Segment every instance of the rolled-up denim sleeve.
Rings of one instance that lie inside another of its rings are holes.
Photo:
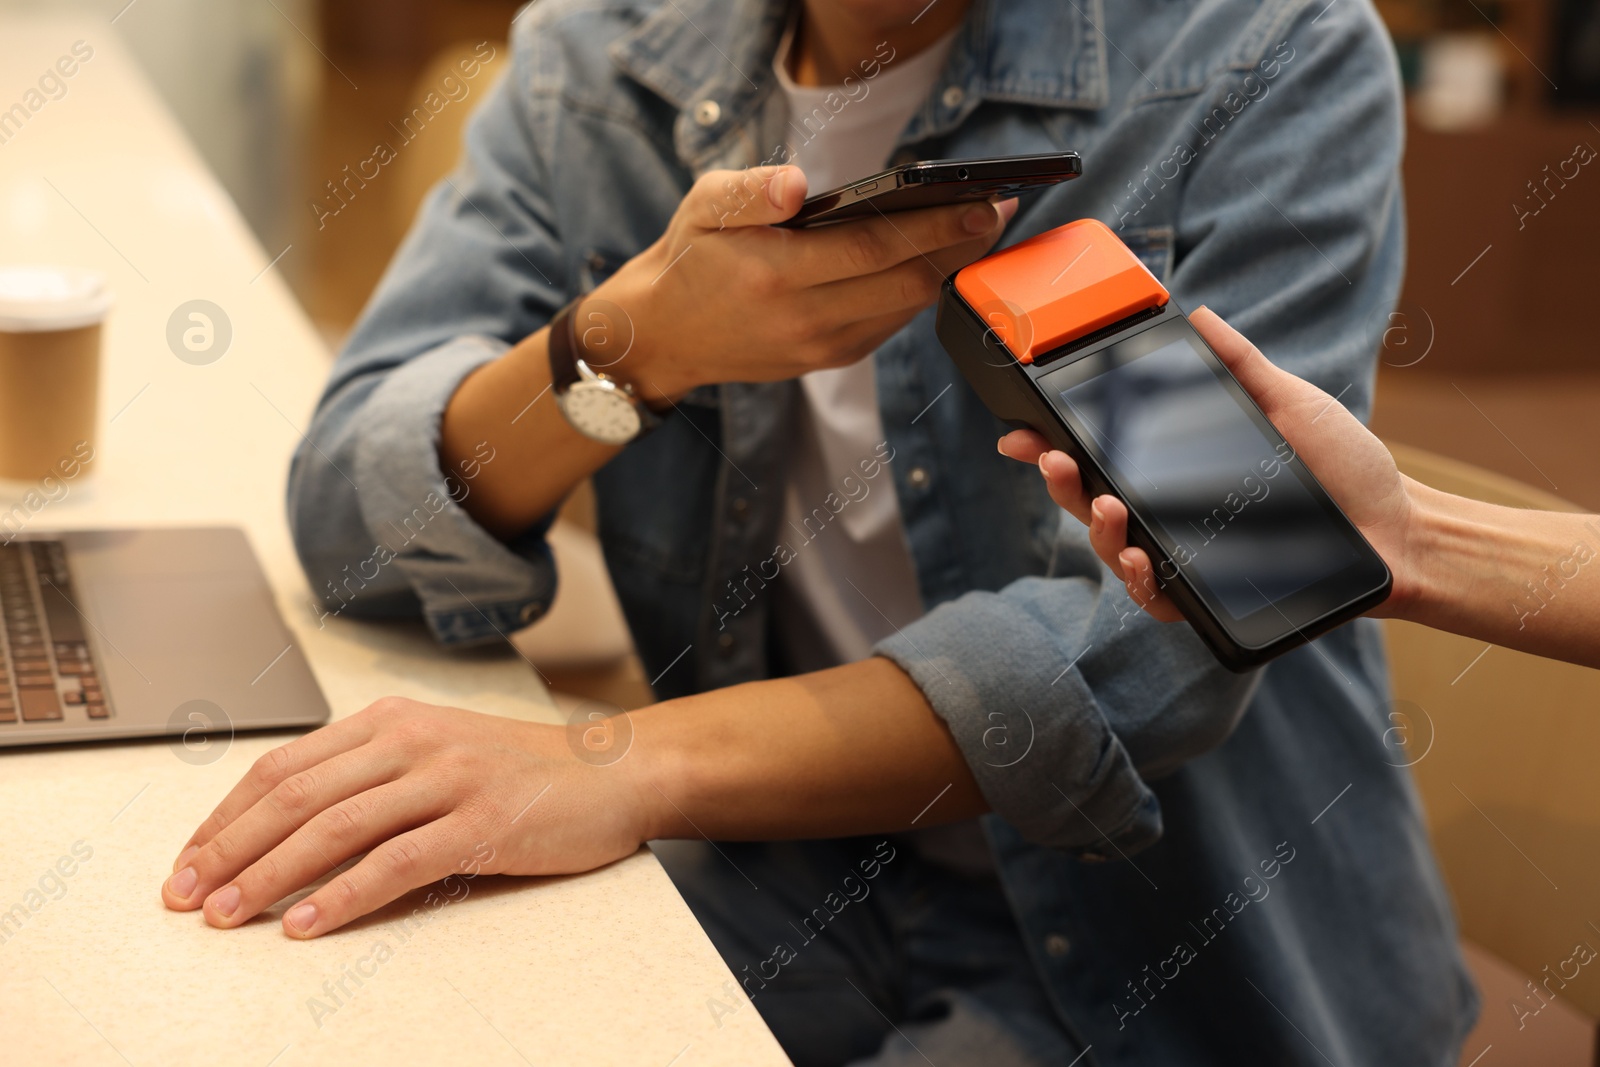
[[[1022,579],[996,592],[973,592],[944,604],[877,647],[915,680],[953,735],[993,809],[1031,841],[1092,857],[1117,859],[1159,839],[1162,813],[1148,783],[1223,743],[1245,713],[1260,674],[1234,675],[1221,667],[1186,624],[1158,624],[1137,610],[1118,581],[1091,555],[1083,526],[1067,517],[1058,577]],[[1369,410],[1378,336],[1399,290],[1403,237],[1398,169],[1401,146],[1400,94],[1392,51],[1368,4],[1308,8],[1264,45],[1280,66],[1266,96],[1253,100],[1187,168],[1175,233],[1174,297],[1185,310],[1206,304],[1241,328],[1273,361],[1317,382],[1362,416]],[[1207,110],[1239,82],[1239,71],[1226,71],[1201,103]]]
[[[430,196],[341,354],[290,471],[288,509],[297,553],[326,613],[373,617],[423,614],[438,640],[451,644],[497,640],[542,615],[553,597],[555,574],[541,523],[511,544],[490,536],[461,506],[481,465],[444,472],[438,454],[441,417],[465,377],[547,323],[564,298],[564,265],[547,191],[549,174],[538,147],[550,137],[526,99],[534,77],[530,35],[522,33],[508,71],[478,108],[468,128],[463,163]],[[493,448],[485,441],[471,464],[492,464]],[[325,231],[337,231],[341,219],[331,214],[318,220]],[[451,106],[476,105],[470,97]]]
[[[1224,741],[1242,713],[1259,677],[1224,671],[1187,626],[1159,624],[1141,613],[1089,551],[1086,539],[1074,538],[1063,554],[1074,577],[1022,579],[997,592],[972,592],[943,605],[877,647],[914,679],[951,731],[990,806],[1031,841],[1102,859],[1131,854],[1160,838],[1162,813],[1145,777],[1155,778]]]

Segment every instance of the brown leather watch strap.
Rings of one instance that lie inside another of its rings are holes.
[[[574,312],[584,297],[579,297],[560,309],[551,321],[547,343],[552,389],[557,397],[561,397],[582,379],[577,363],[583,356],[578,341]],[[638,409],[642,434],[657,427],[672,407],[671,401],[664,401],[664,408],[642,401],[627,382],[618,382],[622,393]],[[602,372],[601,377],[610,377]]]
[[[578,301],[574,300],[562,308],[551,321],[547,344],[550,370],[553,391],[558,395],[563,394],[581,379],[577,368],[578,352],[573,313]]]

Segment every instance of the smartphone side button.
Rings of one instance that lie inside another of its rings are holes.
[[[857,197],[864,196],[876,190],[880,183],[877,181],[872,181],[855,187],[854,192]]]

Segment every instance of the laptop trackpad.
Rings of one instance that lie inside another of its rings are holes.
[[[90,613],[99,636],[101,664],[118,715],[167,716],[189,700],[202,699],[217,704],[231,719],[248,720],[304,718],[307,709],[282,705],[303,697],[303,690],[289,682],[299,664],[299,652],[290,653],[295,662],[284,670],[290,639],[257,578],[215,572],[196,576],[168,575],[160,577],[99,575],[86,595],[93,605]]]

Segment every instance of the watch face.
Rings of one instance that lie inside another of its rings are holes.
[[[638,435],[642,427],[641,418],[633,401],[610,382],[580,381],[559,398],[562,410],[573,427],[586,436],[606,444],[617,445],[626,443]]]

